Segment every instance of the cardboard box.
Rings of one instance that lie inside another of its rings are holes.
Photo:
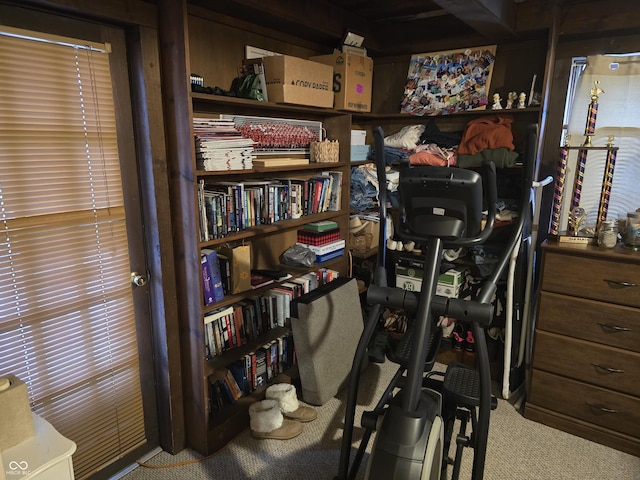
[[[436,292],[437,295],[453,298],[458,297],[462,285],[465,279],[464,269],[451,269],[440,275],[439,274]],[[422,267],[401,265],[396,264],[396,286],[397,286],[409,291],[420,291],[422,282]]]
[[[334,103],[334,94],[332,90],[333,68],[325,64],[286,55],[263,57],[265,81],[269,101],[279,103],[288,103],[332,108]]]
[[[335,51],[334,54],[310,57],[315,61],[324,63],[333,67],[334,71],[333,90],[335,94],[334,108],[344,110],[363,112],[371,112],[373,60],[369,57]]]

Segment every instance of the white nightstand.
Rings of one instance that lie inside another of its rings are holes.
[[[45,420],[35,414],[32,414],[35,428],[35,437],[24,441],[13,447],[2,452],[0,466],[0,479],[10,480],[14,479],[27,480],[74,480],[72,460],[72,455],[76,450],[76,444],[59,433]]]

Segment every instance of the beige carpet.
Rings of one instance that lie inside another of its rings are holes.
[[[492,412],[485,475],[486,480],[640,480],[640,458],[632,456],[527,420],[507,401],[499,399],[497,411]],[[278,480],[332,480],[337,473],[345,396],[343,392],[318,409],[318,417],[314,422],[304,425],[303,433],[292,441],[254,440],[247,429],[218,453],[201,462],[160,469],[138,467],[120,478],[125,480],[170,479],[213,479],[220,480],[243,479]],[[383,364],[371,364],[363,375],[357,412],[358,426],[361,412],[367,406],[375,404],[395,370],[389,361]],[[186,450],[175,456],[162,452],[146,462],[153,465],[171,465],[199,458],[193,451]],[[470,479],[472,456],[468,450],[463,459],[462,479]],[[367,455],[357,478],[363,479]],[[358,427],[356,434],[362,433]]]

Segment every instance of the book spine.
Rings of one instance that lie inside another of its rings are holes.
[[[244,363],[245,373],[247,380],[247,388],[249,393],[255,390],[254,378],[253,373],[254,373],[253,366],[252,351],[243,357]]]
[[[213,304],[215,301],[213,289],[213,286],[210,269],[206,255],[201,255],[201,271],[203,290],[203,297],[204,305],[207,306]]]
[[[209,250],[207,254],[207,261],[209,268],[211,276],[211,282],[213,291],[214,301],[217,302],[221,301],[224,297],[224,292],[220,267],[217,252],[216,250]]]
[[[255,376],[256,380],[256,388],[262,387],[267,384],[268,378],[267,380],[266,359],[266,354],[265,350],[262,346],[261,348],[257,349],[255,353],[255,362],[256,372]]]
[[[234,314],[230,313],[229,314],[225,316],[227,323],[229,332],[230,344],[230,348],[234,348],[238,346],[236,336],[235,325],[233,315]]]

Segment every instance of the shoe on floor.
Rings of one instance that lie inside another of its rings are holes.
[[[261,439],[270,439],[287,440],[298,436],[302,431],[302,423],[284,418],[276,401],[270,399],[266,399],[252,404],[249,408],[251,434],[254,438]]]
[[[285,418],[301,422],[309,422],[315,420],[317,414],[314,408],[301,405],[296,396],[296,390],[293,385],[285,383],[277,383],[268,387],[265,393],[265,397],[276,401],[282,414]]]

